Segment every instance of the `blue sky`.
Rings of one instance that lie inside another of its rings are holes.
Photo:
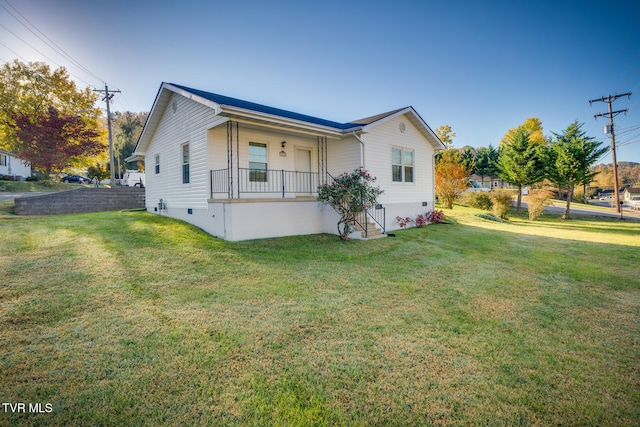
[[[404,1],[249,1],[194,1],[0,0],[0,61],[35,60],[66,66],[79,85],[100,88],[106,84],[123,92],[115,97],[113,110],[149,111],[161,82],[167,81],[344,123],[411,104],[432,128],[449,123],[457,135],[454,146],[496,146],[507,130],[520,124],[528,117],[540,117],[546,134],[559,133],[577,118],[588,134],[610,146],[610,138],[602,133],[607,118],[594,119],[594,114],[607,111],[607,103],[588,104],[588,100],[633,91],[632,99],[621,98],[613,103],[613,110],[629,109],[629,114],[615,117],[619,161],[640,161],[640,4],[637,0],[603,1]],[[6,11],[17,15],[11,5],[90,73],[45,45]],[[610,163],[609,154],[601,162]]]

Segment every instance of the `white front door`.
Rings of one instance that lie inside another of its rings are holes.
[[[313,185],[314,181],[311,166],[311,150],[304,148],[296,148],[296,163],[297,179],[296,192],[303,193],[307,193],[311,194],[314,190]]]

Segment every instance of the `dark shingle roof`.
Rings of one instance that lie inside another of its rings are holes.
[[[334,128],[340,130],[344,130],[358,127],[358,124],[352,123],[340,123],[302,114],[267,106],[230,97],[195,89],[172,83],[171,85],[218,104],[254,111],[313,124],[323,126]]]
[[[367,125],[376,121],[377,121],[394,114],[405,109],[406,108],[400,108],[402,109],[398,109],[391,111],[383,113],[369,117],[356,120],[349,122],[353,125]]]

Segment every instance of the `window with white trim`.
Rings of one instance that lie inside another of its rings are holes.
[[[414,150],[397,147],[392,147],[392,182],[401,182],[414,183]]]
[[[187,143],[182,145],[182,181],[184,185],[190,183],[190,158],[189,143]]]
[[[7,156],[3,154],[0,154],[0,166],[7,166]]]
[[[161,155],[157,154],[155,156],[155,174],[159,174],[160,172],[160,156]]]
[[[249,177],[251,182],[267,182],[267,145],[262,143],[249,142],[249,165],[250,173]]]

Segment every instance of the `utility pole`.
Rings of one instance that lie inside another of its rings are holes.
[[[594,102],[607,102],[608,106],[608,113],[599,113],[594,115],[594,118],[609,116],[609,132],[611,136],[612,156],[614,179],[614,189],[616,210],[617,214],[621,212],[619,196],[618,167],[616,158],[615,135],[613,117],[621,113],[628,113],[628,108],[623,110],[612,111],[612,102],[621,97],[626,96],[630,99],[631,94],[633,93],[629,92],[624,94],[609,95],[608,97],[603,97],[599,99],[594,99],[589,101],[590,105]]]
[[[115,188],[115,173],[114,169],[115,165],[114,158],[114,151],[112,134],[111,127],[111,121],[110,102],[114,95],[114,93],[118,93],[122,91],[118,90],[109,90],[107,85],[105,82],[105,90],[100,90],[94,89],[94,92],[104,93],[105,95],[103,99],[106,103],[107,118],[108,132],[108,136],[110,156],[110,184],[111,188]]]

